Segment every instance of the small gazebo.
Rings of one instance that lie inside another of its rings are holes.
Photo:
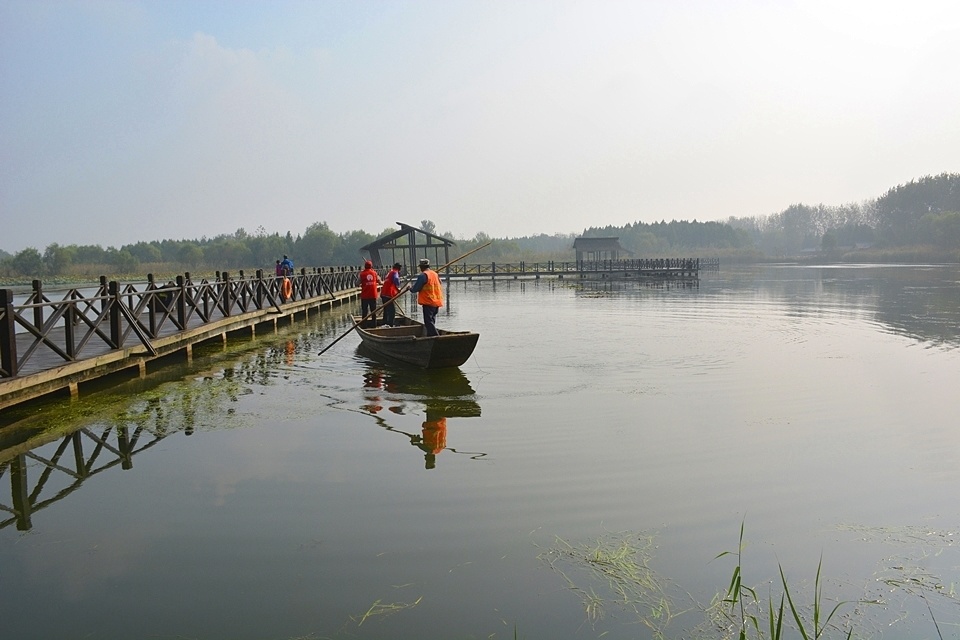
[[[576,252],[576,261],[580,262],[585,260],[589,261],[616,260],[620,259],[621,253],[629,253],[620,245],[618,237],[579,237],[574,240],[574,248]]]
[[[366,252],[376,268],[388,266],[398,262],[406,267],[407,272],[413,272],[422,257],[429,259],[434,268],[447,264],[450,260],[449,249],[457,244],[450,240],[416,227],[398,222],[399,230],[384,236],[360,248],[360,252]],[[439,257],[442,251],[443,257]]]

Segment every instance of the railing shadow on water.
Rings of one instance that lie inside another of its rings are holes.
[[[166,434],[149,433],[143,426],[134,428],[109,426],[98,430],[83,428],[63,437],[54,451],[46,456],[33,451],[3,450],[0,454],[0,480],[9,475],[12,503],[8,505],[0,502],[0,511],[12,515],[4,520],[0,518],[0,529],[16,524],[17,530],[26,531],[32,529],[32,514],[65,498],[80,488],[86,480],[112,468],[132,469],[133,456],[157,444]],[[31,485],[30,470],[38,466],[42,469],[35,483]]]
[[[22,531],[33,529],[32,515],[65,499],[83,487],[87,480],[110,470],[134,471],[135,457],[171,436],[190,436],[197,432],[223,429],[244,423],[229,407],[251,384],[270,385],[273,373],[291,358],[291,339],[266,345],[257,342],[239,343],[233,348],[206,351],[194,361],[190,376],[184,377],[182,368],[169,368],[146,379],[132,379],[115,386],[106,386],[101,392],[67,402],[47,403],[42,412],[26,407],[4,412],[0,425],[0,485],[10,489],[0,491],[0,529],[13,526]],[[297,335],[295,349],[314,351],[315,333]]]

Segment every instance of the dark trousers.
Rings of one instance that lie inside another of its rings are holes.
[[[368,313],[372,313],[377,307],[377,298],[369,299],[365,299],[361,298],[361,315],[365,317]],[[375,328],[377,323],[375,315],[372,315],[367,321],[363,323],[363,326],[367,328]]]
[[[385,296],[381,296],[381,303],[383,306],[383,324],[388,325],[393,325],[395,321],[395,317],[396,309],[394,303],[390,302],[390,297]]]
[[[427,336],[437,336],[439,333],[435,325],[439,307],[434,306],[422,305],[421,308]]]

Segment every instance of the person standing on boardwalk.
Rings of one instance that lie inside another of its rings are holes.
[[[281,265],[284,271],[284,275],[293,275],[294,269],[294,265],[293,260],[289,259],[287,255],[284,255]]]
[[[372,261],[368,260],[364,262],[364,268],[359,274],[359,285],[361,289],[360,297],[361,301],[361,314],[364,318],[370,313],[370,318],[364,323],[364,327],[373,328],[377,327],[377,321],[375,313],[378,297],[378,287],[380,280],[377,272],[373,269],[373,265]]]
[[[443,304],[443,295],[442,288],[438,274],[430,268],[429,260],[425,258],[419,261],[419,267],[421,271],[412,287],[411,291],[418,293],[418,302],[421,306],[427,336],[435,336],[439,335],[435,322],[439,309]]]
[[[396,306],[392,299],[398,295],[400,287],[400,273],[402,266],[400,263],[395,263],[393,267],[384,280],[380,295],[383,308],[383,324],[391,327],[395,321]]]
[[[275,271],[275,275],[278,277],[282,277],[284,274],[284,269],[282,265],[281,264],[281,260],[277,259],[279,260],[276,260]]]

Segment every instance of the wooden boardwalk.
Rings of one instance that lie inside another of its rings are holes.
[[[212,340],[226,341],[231,334],[253,335],[276,331],[277,326],[347,303],[357,297],[356,270],[302,272],[285,280],[258,273],[255,278],[231,278],[226,272],[213,281],[192,282],[188,274],[161,286],[150,279],[144,284],[124,284],[102,280],[94,294],[85,294],[79,289],[71,289],[48,296],[36,281],[29,302],[15,305],[11,290],[0,290],[0,409],[60,390],[75,395],[83,384],[94,379],[124,371],[142,376],[159,359],[176,354],[190,359],[193,346]]]
[[[536,279],[543,277],[570,278],[587,280],[612,278],[629,279],[658,279],[698,280],[700,269],[705,268],[700,259],[663,258],[665,259],[635,259],[588,261],[559,261],[502,263],[453,265],[443,273],[443,277],[452,280],[497,279],[502,278],[523,279],[527,278]],[[713,265],[714,261],[710,259],[709,264]]]

